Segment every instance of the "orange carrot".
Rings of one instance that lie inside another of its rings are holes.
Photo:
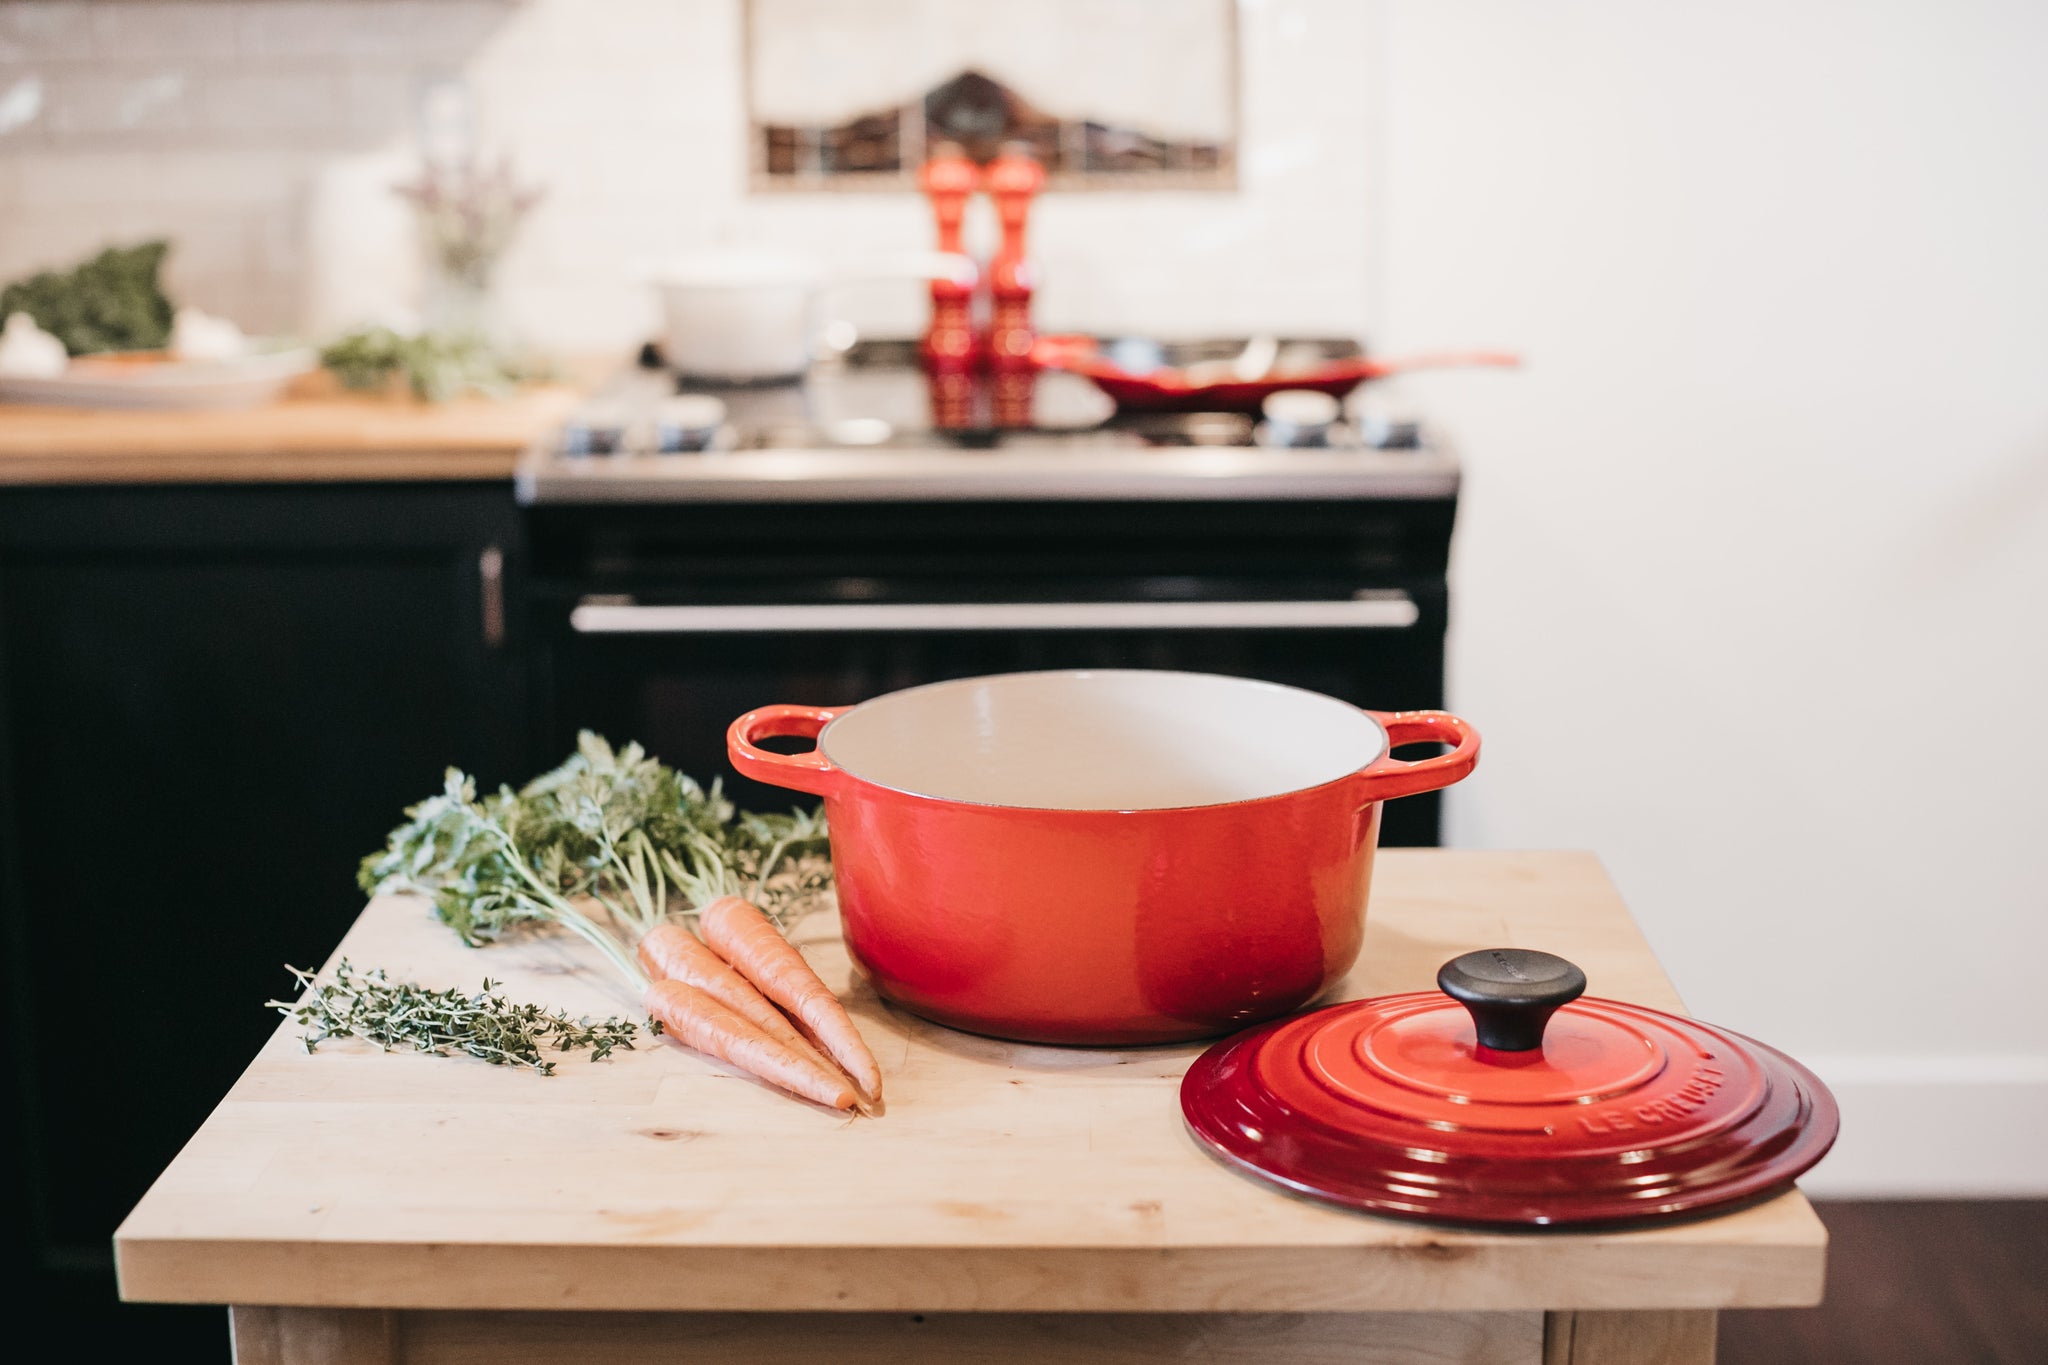
[[[637,958],[653,980],[677,980],[698,988],[804,1058],[814,1062],[832,1079],[839,1079],[838,1069],[807,1040],[784,1014],[739,973],[681,924],[663,923],[643,936],[637,948]]]
[[[702,908],[698,920],[705,943],[809,1029],[828,1053],[844,1068],[870,1101],[881,1098],[881,1074],[875,1058],[862,1039],[849,1014],[794,947],[787,942],[760,910],[740,897],[725,896]]]
[[[702,990],[679,980],[660,980],[647,987],[642,1004],[668,1033],[699,1051],[721,1059],[786,1090],[837,1109],[851,1109],[858,1099],[852,1087],[843,1080],[829,1078],[815,1065],[772,1038]]]

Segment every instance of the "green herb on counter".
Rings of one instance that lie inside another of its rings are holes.
[[[523,786],[478,797],[473,779],[450,768],[442,792],[407,809],[408,822],[392,832],[385,848],[364,858],[357,879],[367,893],[415,891],[432,897],[438,914],[468,943],[479,946],[521,922],[553,920],[593,943],[632,980],[640,975],[629,946],[653,926],[671,918],[688,919],[696,908],[729,893],[746,896],[783,927],[822,903],[831,885],[826,826],[822,808],[779,815],[737,811],[715,784],[709,791],[630,744],[616,751],[601,736],[583,732],[575,755]]]
[[[111,351],[160,349],[168,345],[174,309],[159,285],[159,269],[170,247],[166,241],[156,240],[125,248],[110,247],[69,271],[45,271],[0,289],[0,320],[18,311],[30,315],[41,329],[58,337],[71,355]]]
[[[583,732],[570,759],[521,787],[479,797],[473,779],[451,767],[440,793],[412,806],[383,849],[364,858],[357,880],[367,892],[423,892],[466,944],[480,946],[527,922],[549,921],[595,946],[659,1021],[692,1046],[797,1095],[843,1111],[880,1096],[880,1072],[850,1020],[814,972],[774,931],[820,903],[832,884],[823,812],[739,813],[715,785],[708,791],[632,744],[617,750],[596,734]],[[662,963],[662,942],[732,966],[711,978]],[[810,1052],[775,1004],[800,1012],[838,1065],[856,1067],[845,1075]],[[709,930],[703,943],[677,922],[695,917]],[[643,947],[663,978],[652,982],[637,957]]]
[[[587,1050],[596,1062],[616,1048],[631,1050],[638,1025],[615,1016],[596,1023],[538,1006],[509,1001],[487,977],[479,993],[467,994],[458,989],[433,990],[411,982],[391,982],[381,968],[362,972],[343,957],[329,982],[316,984],[315,974],[287,967],[306,992],[297,1002],[271,1000],[266,1005],[308,1027],[302,1039],[309,1054],[323,1041],[358,1036],[386,1050],[410,1049],[442,1056],[464,1054],[495,1064],[530,1068],[551,1076],[556,1065],[542,1053]]]
[[[542,369],[509,356],[486,339],[473,334],[428,332],[408,337],[384,326],[350,333],[329,344],[321,353],[322,364],[346,387],[358,390],[384,389],[400,378],[416,398],[439,403],[472,391],[496,398],[508,395],[518,384],[546,377]]]

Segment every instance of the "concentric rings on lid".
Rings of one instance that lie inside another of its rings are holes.
[[[1695,1020],[1607,999],[1574,999],[1585,980],[1560,974],[1523,984],[1467,981],[1456,970],[1463,958],[1447,965],[1439,980],[1462,996],[1420,991],[1333,1006],[1262,1027],[1223,1042],[1199,1058],[1182,1081],[1182,1112],[1195,1135],[1225,1160],[1262,1179],[1344,1206],[1436,1221],[1544,1226],[1625,1223],[1722,1206],[1784,1186],[1823,1157],[1839,1129],[1836,1105],[1821,1082],[1796,1061],[1761,1043]],[[1489,1047],[1479,1037],[1513,1041],[1534,1015],[1533,1047]],[[1471,958],[1516,954],[1541,970],[1562,958],[1490,949]]]

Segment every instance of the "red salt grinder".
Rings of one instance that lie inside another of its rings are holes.
[[[977,280],[970,278],[934,278],[930,283],[932,312],[920,351],[926,367],[933,372],[965,371],[974,368],[980,359],[973,317]],[[918,173],[920,187],[932,205],[937,229],[937,250],[963,256],[962,227],[967,202],[980,186],[981,171],[958,143],[937,143]]]
[[[1012,142],[1006,144],[985,169],[985,185],[996,207],[1002,230],[1002,243],[990,267],[992,306],[986,351],[989,367],[997,372],[1033,369],[1032,353],[1035,336],[1029,311],[1035,286],[1035,273],[1025,254],[1026,225],[1032,200],[1044,185],[1046,174],[1026,143]]]

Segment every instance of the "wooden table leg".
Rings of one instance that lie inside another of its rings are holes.
[[[384,1310],[309,1308],[262,1306],[233,1306],[229,1310],[234,1365],[397,1365],[393,1315]]]
[[[1543,1365],[1714,1365],[1718,1314],[1712,1310],[1671,1310],[1667,1311],[1555,1311],[1545,1314]]]

